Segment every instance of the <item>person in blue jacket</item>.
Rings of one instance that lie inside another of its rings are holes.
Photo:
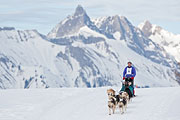
[[[125,78],[132,78],[130,79],[134,80],[134,78],[136,75],[136,71],[134,67],[132,66],[132,62],[128,62],[128,66],[124,69],[123,76],[123,80],[125,80]]]
[[[134,88],[134,79],[136,75],[136,71],[134,67],[132,66],[132,62],[128,62],[128,66],[126,67],[125,68],[123,74],[123,80],[128,79],[126,78],[131,78],[133,90],[133,95],[135,93]]]

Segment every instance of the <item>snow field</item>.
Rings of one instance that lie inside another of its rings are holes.
[[[115,113],[116,114],[108,115],[108,108],[107,103],[108,99],[106,93],[107,87],[105,88],[70,88],[48,89],[42,89],[20,90],[21,89],[1,90],[0,93],[1,97],[0,102],[0,120],[61,120],[98,120],[102,119],[113,120],[117,119],[126,120],[179,120],[180,118],[180,105],[179,101],[180,97],[180,87],[172,87],[156,88],[136,89],[136,93],[138,96],[132,99],[132,102],[128,104],[127,110],[122,116],[120,113],[118,108]],[[119,88],[115,88],[116,91],[119,91]]]

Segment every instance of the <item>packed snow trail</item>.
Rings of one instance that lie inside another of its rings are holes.
[[[164,88],[156,88],[136,89],[136,93],[138,97],[133,98],[132,101],[128,106],[127,110],[122,116],[120,113],[118,108],[115,113],[116,114],[108,115],[107,96],[106,92],[107,88],[92,88],[94,89],[86,88],[71,88],[49,89],[40,89],[22,90],[18,89],[10,90],[0,90],[0,120],[106,120],[117,120],[115,119],[124,120],[180,120],[180,87],[166,87]],[[120,89],[114,88],[118,91]]]

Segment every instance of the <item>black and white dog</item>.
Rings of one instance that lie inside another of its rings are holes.
[[[124,96],[124,94],[121,94],[115,95],[115,91],[112,89],[108,89],[107,92],[109,101],[108,102],[109,111],[109,115],[111,115],[111,109],[114,115],[115,111],[115,110],[117,106],[120,110],[121,114],[125,113],[123,112],[126,111],[127,105],[127,100]]]
[[[123,97],[124,96],[120,94],[116,96],[117,101],[119,109],[120,109],[121,114],[122,114],[126,111],[127,107],[127,99]]]

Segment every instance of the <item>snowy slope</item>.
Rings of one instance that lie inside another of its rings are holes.
[[[113,120],[117,119],[126,120],[180,120],[179,108],[180,106],[179,102],[180,96],[179,97],[180,91],[180,87],[168,87],[164,88],[137,89],[136,90],[137,97],[132,99],[132,102],[128,106],[127,110],[122,116],[117,109],[114,115],[109,116],[108,114],[107,97],[106,92],[107,88],[92,88],[94,89],[81,88],[75,89],[77,88],[47,89],[43,89],[21,90],[6,90],[0,91],[1,96],[0,103],[0,119],[3,120],[51,120],[49,119],[56,120],[100,120],[102,119]],[[116,88],[117,92],[120,89]]]
[[[177,35],[167,31],[160,27],[160,26],[152,24],[148,21],[145,21],[139,25],[139,27],[147,37],[148,37],[156,43],[163,47],[166,51],[168,53],[175,57],[175,58],[179,63],[180,61],[180,34],[177,34]]]
[[[154,62],[168,66],[174,67],[176,63],[174,62],[175,60],[173,57],[168,54],[167,53],[164,49],[155,42],[154,42],[143,34],[141,30],[137,27],[132,25],[130,21],[125,17],[123,16],[116,15],[114,16],[101,17],[99,18],[93,19],[94,24],[102,31],[104,31],[101,33],[105,33],[105,35],[113,36],[114,39],[119,40],[125,40],[128,47],[139,54],[153,61]]]
[[[0,69],[1,73],[0,74],[1,76],[0,87],[5,89],[6,88],[32,88],[30,87],[37,88],[42,87],[44,88],[50,86],[56,86],[57,88],[57,83],[62,84],[63,84],[55,74],[59,74],[56,68],[55,59],[57,61],[56,56],[60,51],[64,52],[64,47],[61,47],[47,41],[43,39],[37,31],[29,30],[25,31],[13,30],[2,30],[4,31],[0,31],[0,45],[1,43],[0,52]]]
[[[89,87],[106,86],[113,85],[117,86],[121,83],[122,75],[123,70],[126,65],[127,61],[131,60],[134,64],[137,70],[137,84],[144,86],[146,85],[154,87],[157,86],[177,86],[176,77],[174,72],[172,68],[155,63],[140,55],[133,51],[126,45],[124,41],[120,41],[109,39],[102,35],[91,30],[84,26],[79,33],[88,34],[85,36],[91,35],[98,36],[103,39],[101,41],[97,41],[90,43],[85,43],[81,40],[72,42],[70,45],[57,45],[52,43],[45,40],[35,31],[17,31],[19,30],[2,31],[0,32],[1,40],[1,45],[0,52],[2,56],[0,60],[1,60],[1,68],[0,66],[1,74],[1,80],[0,85],[2,89],[9,88],[36,88],[59,87]]]
[[[125,36],[123,39],[118,39],[118,31],[114,34],[114,32],[101,30],[98,25],[96,27],[97,22],[92,22],[90,18],[82,7],[83,6],[78,6],[74,14],[58,24],[48,35],[47,37],[39,33],[35,30],[17,30],[10,28],[1,28],[0,33],[0,89],[15,88],[33,88],[64,87],[91,87],[114,86],[119,86],[121,83],[123,69],[126,67],[127,61],[132,61],[137,70],[137,75],[136,80],[137,85],[144,86],[146,85],[151,87],[164,86],[178,86],[179,74],[177,70],[177,64],[173,57],[168,55],[165,51],[151,40],[145,37],[139,29],[135,27],[124,17],[115,16],[116,19],[120,19],[119,23],[121,23],[120,29],[122,29],[124,33],[121,34]],[[116,30],[115,23],[112,28]],[[116,38],[110,37],[112,35],[117,37]],[[107,25],[112,22],[109,20]]]

